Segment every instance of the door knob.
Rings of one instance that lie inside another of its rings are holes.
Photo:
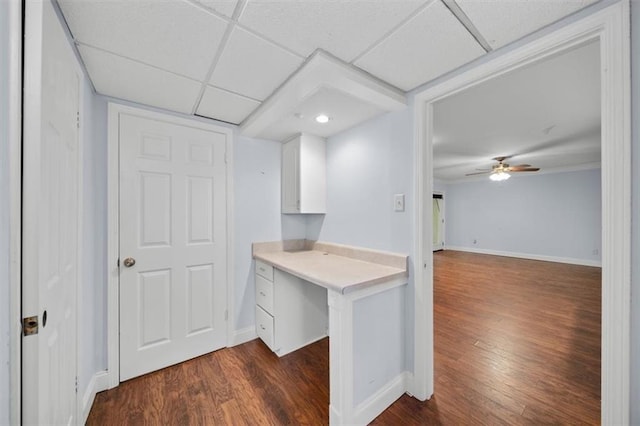
[[[129,257],[125,259],[124,259],[123,263],[125,267],[130,267],[134,266],[136,262],[134,258]]]

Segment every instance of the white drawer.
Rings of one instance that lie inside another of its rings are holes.
[[[256,313],[256,330],[257,334],[269,348],[273,351],[275,351],[274,344],[274,318],[265,311],[257,305],[255,309]]]
[[[256,303],[260,306],[266,311],[272,315],[274,315],[273,306],[274,297],[274,293],[273,282],[267,280],[259,275],[255,275],[256,297]]]
[[[273,267],[270,265],[266,264],[266,263],[256,259],[255,264],[256,274],[257,274],[261,276],[270,281],[273,281]]]

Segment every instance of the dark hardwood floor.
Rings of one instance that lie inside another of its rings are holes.
[[[601,277],[599,268],[586,267],[448,251],[435,253],[435,395],[430,401],[421,402],[405,395],[374,421],[375,425],[480,424],[598,424],[600,415],[600,307]],[[98,394],[88,420],[89,425],[187,424],[278,425],[320,425],[328,423],[328,338],[281,358],[276,357],[258,340],[220,351],[122,383],[118,388]]]
[[[434,253],[434,270],[435,392],[432,400],[422,403],[405,395],[373,423],[380,425],[412,424],[600,424],[601,269],[597,268],[450,251]]]

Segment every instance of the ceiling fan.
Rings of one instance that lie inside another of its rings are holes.
[[[477,169],[479,172],[469,173],[466,176],[485,174],[489,173],[490,180],[499,181],[508,179],[510,176],[509,172],[533,172],[541,170],[528,164],[523,164],[512,166],[504,162],[507,159],[511,158],[511,156],[501,156],[493,158],[499,164],[493,165],[491,169]]]

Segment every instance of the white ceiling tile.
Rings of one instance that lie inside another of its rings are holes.
[[[355,65],[404,90],[410,90],[466,63],[484,54],[484,50],[443,4],[437,0],[413,19],[357,61]]]
[[[276,121],[262,133],[262,137],[269,139],[284,141],[298,133],[308,133],[323,137],[328,137],[341,132],[355,125],[382,113],[386,111],[369,102],[359,99],[339,90],[327,87],[322,87],[297,105],[292,105],[290,112]],[[324,114],[330,117],[330,121],[325,124],[317,123],[314,118],[320,114]]]
[[[85,44],[93,46],[199,80],[204,80],[227,27],[226,21],[191,4],[181,1],[118,0],[89,1],[85,0],[58,0],[75,39]]]
[[[507,44],[558,20],[598,0],[494,0],[490,1],[466,0],[455,0],[458,4],[491,46],[493,48],[497,48]]]
[[[213,10],[228,17],[232,17],[234,11],[238,0],[193,0],[208,8]]]
[[[295,71],[302,64],[303,59],[292,54],[236,26],[221,56],[210,81],[212,85],[259,100],[263,100],[267,97]]]
[[[115,55],[89,47],[80,45],[79,50],[91,79],[98,93],[139,103],[184,113],[190,113],[200,90],[201,84],[195,81]]]
[[[260,104],[260,102],[222,90],[209,86],[207,86],[202,99],[197,109],[196,114],[211,118],[236,124],[240,123],[245,118]]]
[[[239,22],[278,43],[304,56],[308,56],[317,48],[321,48],[345,61],[349,62],[399,24],[418,8],[426,3],[425,0],[338,1],[312,0],[302,1],[280,0],[250,0],[240,18]]]

